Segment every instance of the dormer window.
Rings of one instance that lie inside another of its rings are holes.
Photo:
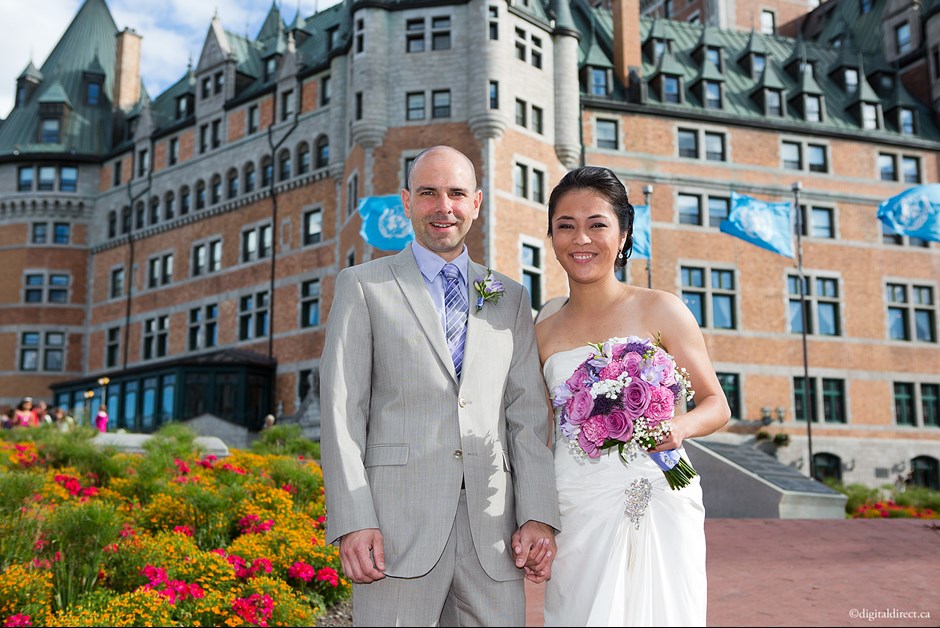
[[[717,68],[721,72],[723,72],[722,64],[721,59],[721,47],[710,46],[706,48],[705,57],[706,60],[712,62]]]
[[[766,89],[764,94],[765,100],[765,112],[767,116],[782,117],[783,115],[783,102],[781,90],[771,89]]]
[[[878,106],[875,104],[862,102],[860,105],[862,128],[870,130],[874,130],[880,128],[878,117]]]
[[[185,118],[189,115],[190,107],[190,96],[185,94],[177,98],[175,116],[178,121]]]
[[[804,100],[804,118],[806,121],[817,122],[822,122],[822,115],[821,100],[819,96],[815,95],[805,95]]]
[[[272,56],[265,61],[264,72],[264,83],[272,80],[276,72],[277,64],[276,56]]]
[[[654,63],[659,61],[663,54],[669,51],[669,41],[662,39],[658,39],[654,41],[653,51],[654,49]]]
[[[661,98],[663,102],[677,104],[681,103],[680,80],[678,76],[670,75],[662,75],[661,94]]]
[[[859,77],[858,70],[853,68],[846,68],[843,75],[845,89],[847,94],[853,95],[857,92],[858,88]]]
[[[338,26],[334,26],[327,29],[327,49],[332,50],[338,46]]]
[[[860,0],[860,11],[863,15],[868,13],[872,10],[873,0]]]
[[[603,68],[590,68],[590,77],[591,81],[590,86],[590,95],[607,96],[609,93],[608,71]]]
[[[752,79],[758,79],[764,71],[766,64],[766,56],[762,53],[752,53],[749,57],[750,71]]]
[[[898,117],[899,132],[903,135],[912,135],[916,132],[915,119],[915,113],[913,109],[903,107],[898,110]]]
[[[16,106],[19,107],[24,105],[28,97],[29,89],[27,85],[22,83],[17,87],[16,96]]]
[[[900,55],[906,54],[912,51],[913,47],[911,37],[911,30],[909,22],[904,22],[895,27],[895,40],[897,52]]]
[[[85,104],[91,106],[96,106],[100,104],[102,85],[99,81],[88,81],[85,85]]]
[[[721,83],[717,81],[706,81],[703,82],[703,100],[704,104],[707,109],[722,109],[722,94]]]
[[[46,144],[51,143],[60,143],[61,120],[58,118],[41,118],[40,137],[40,143]]]

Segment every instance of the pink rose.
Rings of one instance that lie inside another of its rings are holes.
[[[629,440],[633,434],[633,421],[623,410],[613,410],[605,419],[606,426],[609,438],[625,442]]]
[[[624,411],[630,419],[635,419],[643,416],[646,411],[650,400],[650,387],[646,382],[640,379],[633,379],[624,390],[623,397]]]
[[[565,383],[571,391],[575,393],[584,389],[586,384],[590,379],[588,372],[583,365],[578,367]]]
[[[626,371],[631,378],[635,378],[639,377],[640,372],[643,360],[641,355],[635,352],[629,352],[624,356],[623,361]]]
[[[582,424],[578,439],[580,445],[591,458],[597,458],[600,454],[599,448],[608,437],[608,432],[604,416],[596,415],[590,417]]]
[[[583,423],[590,415],[594,405],[594,402],[589,392],[582,389],[574,394],[572,398],[568,403],[567,407],[568,417],[567,415],[568,422],[577,425]]]
[[[658,348],[652,359],[652,366],[660,372],[662,377],[661,381],[663,385],[670,386],[676,383],[675,374],[675,365],[673,360],[662,350]]]
[[[667,388],[657,387],[650,390],[649,401],[646,411],[646,417],[657,424],[661,421],[669,419],[673,416],[675,404],[675,396],[673,392]]]
[[[625,365],[619,361],[613,360],[598,373],[599,380],[616,380],[625,369]]]

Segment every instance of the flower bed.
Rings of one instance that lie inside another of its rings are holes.
[[[133,626],[156,625],[219,626],[311,626],[325,609],[349,597],[351,586],[341,572],[337,548],[324,544],[323,527],[325,516],[321,467],[301,457],[256,454],[237,450],[224,459],[200,455],[186,436],[156,436],[143,456],[97,450],[86,433],[64,435],[37,430],[12,430],[0,444],[0,588],[0,623],[4,626]]]

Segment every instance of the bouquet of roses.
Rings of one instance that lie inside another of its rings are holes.
[[[556,387],[553,394],[553,406],[561,407],[560,429],[573,447],[591,458],[598,458],[602,450],[616,447],[625,464],[641,453],[647,453],[663,471],[671,489],[686,487],[697,472],[674,450],[649,453],[670,431],[670,419],[674,416],[676,407],[683,399],[691,400],[694,394],[687,371],[677,366],[673,357],[663,349],[659,341],[631,336],[623,339],[613,339],[601,344],[589,344],[596,352],[578,367],[568,380]]]

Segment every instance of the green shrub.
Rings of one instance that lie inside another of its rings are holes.
[[[252,444],[251,448],[254,453],[293,456],[302,456],[316,460],[320,460],[320,444],[303,436],[301,426],[296,424],[273,426],[262,431],[256,441]]]

